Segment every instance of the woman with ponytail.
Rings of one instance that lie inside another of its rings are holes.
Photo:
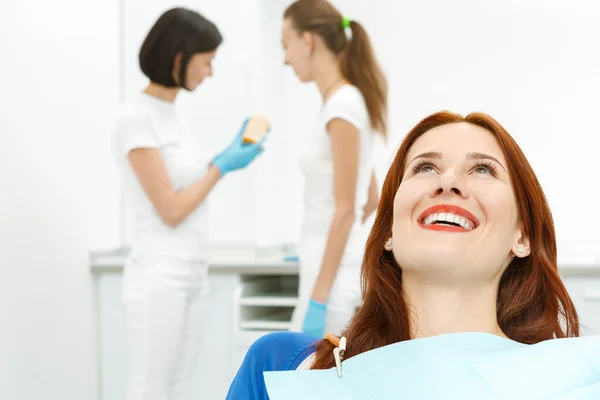
[[[292,318],[292,331],[300,331],[323,339],[325,331],[340,333],[361,303],[360,282],[360,269],[367,233],[364,222],[377,206],[379,197],[372,162],[375,133],[386,134],[387,82],[375,59],[369,38],[361,24],[344,17],[327,0],[299,0],[290,5],[285,12],[282,33],[282,43],[285,50],[285,64],[291,66],[301,82],[315,82],[323,99],[323,105],[317,117],[314,130],[301,156],[301,168],[305,177],[304,204],[304,218],[301,235],[299,301]]]
[[[449,112],[440,112],[423,119],[408,133],[398,151],[385,180],[375,222],[368,238],[361,273],[364,302],[341,335],[347,339],[343,362],[359,354],[401,342],[471,332],[485,335],[492,344],[501,346],[539,343],[543,341],[580,336],[578,317],[572,301],[558,273],[556,240],[552,216],[542,188],[524,154],[509,133],[491,116],[474,112],[465,117]],[[310,335],[288,332],[278,332],[263,336],[252,345],[230,389],[230,399],[269,399],[262,372],[304,369],[330,369],[336,366],[333,352],[335,340],[316,340]],[[418,368],[419,352],[409,357],[398,357],[398,365],[407,362]],[[402,375],[394,373],[399,388],[412,386]],[[456,361],[439,359],[450,369],[464,367]],[[434,381],[421,391],[441,390]],[[476,345],[467,343],[459,350],[463,352]],[[397,366],[392,363],[381,367],[392,370]],[[461,393],[448,393],[446,398],[454,398]],[[492,347],[472,351],[493,351]]]

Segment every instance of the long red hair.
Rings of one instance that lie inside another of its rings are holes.
[[[507,164],[525,234],[530,240],[531,254],[524,258],[514,258],[501,277],[497,300],[497,320],[503,332],[511,339],[521,343],[532,344],[548,339],[579,336],[579,325],[577,313],[570,297],[558,274],[556,240],[552,215],[540,183],[522,151],[507,131],[494,118],[482,113],[472,113],[465,117],[449,112],[439,112],[422,120],[411,130],[403,141],[385,180],[375,222],[367,242],[361,271],[363,303],[343,333],[348,341],[345,359],[379,347],[410,339],[410,315],[403,295],[401,266],[397,264],[392,253],[384,250],[384,244],[390,235],[393,217],[393,203],[396,192],[402,180],[408,152],[417,139],[429,130],[445,124],[465,122],[485,128],[495,136],[504,154]],[[318,342],[313,369],[325,369],[335,366],[332,353],[333,345],[326,340]]]

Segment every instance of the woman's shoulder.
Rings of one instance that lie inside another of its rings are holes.
[[[116,111],[116,120],[126,120],[130,121],[134,120],[138,121],[142,121],[147,119],[149,113],[147,107],[141,102],[137,98],[133,98],[125,101],[119,105]]]
[[[329,99],[331,104],[340,103],[357,103],[361,104],[364,103],[364,97],[361,91],[357,87],[353,85],[348,83],[341,86],[333,93]]]
[[[266,334],[254,342],[248,351],[247,356],[276,369],[273,370],[293,370],[305,360],[308,356],[314,352],[314,347],[317,342],[313,336],[301,333],[284,331]]]
[[[315,338],[309,335],[293,332],[277,332],[264,335],[255,341],[250,347],[230,387],[227,399],[268,399],[263,373],[267,371],[275,371],[296,370],[315,350]]]
[[[116,111],[114,119],[115,129],[119,135],[122,131],[148,126],[150,122],[146,112],[134,101],[129,100],[119,105]]]
[[[327,101],[323,108],[323,114],[328,121],[331,117],[343,117],[359,127],[361,127],[366,124],[368,125],[368,112],[364,98],[359,89],[353,85],[349,84],[345,84],[336,90]]]

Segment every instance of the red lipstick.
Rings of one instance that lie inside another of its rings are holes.
[[[465,209],[456,205],[444,204],[440,204],[428,208],[419,216],[418,221],[419,224],[422,228],[431,230],[451,232],[468,232],[478,227],[479,223],[478,219],[471,213]],[[445,223],[443,224],[436,224],[435,221],[427,221],[428,218],[435,214],[445,214],[440,221]],[[461,218],[461,220],[453,220],[456,216]],[[448,221],[449,216],[446,214],[452,214],[452,218]]]

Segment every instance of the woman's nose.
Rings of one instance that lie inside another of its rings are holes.
[[[439,176],[439,180],[435,191],[434,196],[439,196],[443,194],[450,195],[450,194],[457,195],[464,198],[468,197],[469,195],[467,186],[462,178],[458,176],[455,172],[451,171],[446,171],[445,173]]]

